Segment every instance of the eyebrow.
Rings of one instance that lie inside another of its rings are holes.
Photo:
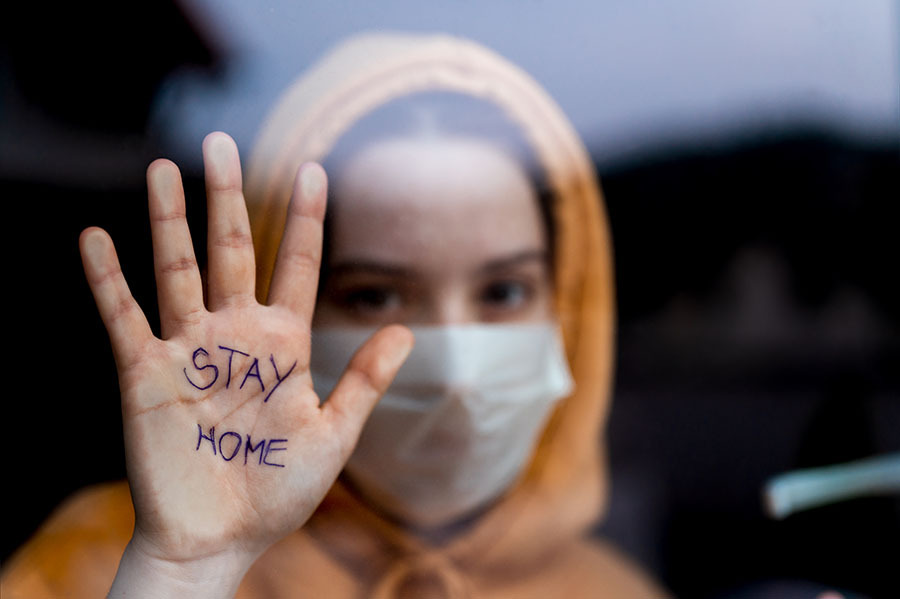
[[[330,275],[345,275],[359,273],[375,274],[398,277],[409,277],[418,275],[418,271],[413,268],[393,263],[351,258],[329,266]],[[550,255],[543,249],[529,249],[517,253],[490,261],[478,268],[477,273],[486,274],[515,267],[521,264],[536,261],[547,264]]]
[[[549,259],[549,255],[547,251],[543,249],[528,249],[509,256],[490,261],[478,269],[478,273],[489,273],[500,270],[504,270],[518,266],[523,263],[535,261],[541,262],[547,264]]]
[[[371,273],[389,276],[409,276],[417,274],[414,269],[400,265],[390,263],[356,259],[350,259],[333,264],[328,267],[331,275],[343,275],[359,273]]]

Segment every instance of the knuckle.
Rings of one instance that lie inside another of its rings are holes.
[[[190,271],[197,268],[197,263],[195,258],[191,257],[184,257],[169,262],[160,267],[160,273],[165,274],[175,274],[187,271]]]
[[[247,249],[252,247],[252,237],[247,231],[241,230],[232,230],[234,231],[217,236],[212,240],[215,247],[231,249]]]
[[[243,197],[242,182],[228,179],[225,180],[214,178],[207,181],[206,189],[208,193],[219,195],[235,195]]]
[[[320,264],[320,254],[317,252],[298,250],[289,253],[285,256],[289,264],[292,269],[317,271]]]
[[[227,292],[229,293],[219,292],[218,297],[217,306],[238,309],[245,309],[257,305],[256,299],[253,295],[239,291]]]
[[[179,314],[175,319],[179,325],[189,327],[195,326],[201,322],[204,317],[206,312],[204,308],[195,308],[186,312]]]
[[[114,267],[93,276],[91,282],[96,287],[111,285],[118,285],[123,281],[124,276],[120,268]]]
[[[378,376],[373,376],[373,369],[367,361],[362,361],[356,357],[351,363],[348,370],[348,374],[357,380],[358,384],[370,392],[374,392],[380,395],[386,390],[386,385],[383,385]]]
[[[322,219],[315,216],[315,212],[312,207],[303,202],[291,201],[288,205],[288,216],[293,219],[296,219],[304,223],[308,222],[317,225],[321,224]]]
[[[151,216],[152,222],[165,224],[166,223],[175,221],[176,222],[186,220],[186,211],[182,210],[169,210],[159,214],[155,214]]]
[[[114,322],[128,316],[136,310],[137,306],[133,299],[129,297],[118,299],[112,307],[109,318]]]

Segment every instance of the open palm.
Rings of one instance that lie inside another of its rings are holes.
[[[250,563],[270,544],[303,524],[324,496],[351,452],[370,409],[389,384],[412,345],[411,333],[399,325],[382,329],[359,350],[327,402],[322,403],[313,390],[309,371],[310,327],[318,278],[326,189],[325,172],[316,164],[305,164],[298,172],[267,305],[255,300],[255,259],[241,186],[240,161],[232,139],[217,132],[203,142],[209,209],[208,290],[206,303],[186,221],[181,179],[176,165],[161,159],[148,168],[149,201],[162,336],[156,339],[126,286],[111,240],[102,229],[86,229],[80,242],[86,275],[113,346],[121,388],[128,474],[136,513],[133,546],[155,559],[177,563],[201,560],[223,554],[241,555]]]

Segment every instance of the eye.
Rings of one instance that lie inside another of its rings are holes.
[[[397,290],[387,286],[365,286],[344,291],[339,298],[339,303],[345,308],[364,314],[384,312],[398,309],[402,303],[402,296]]]
[[[520,308],[531,300],[534,294],[532,286],[530,284],[517,280],[505,279],[491,282],[484,286],[479,297],[480,301],[491,309],[512,310]]]
[[[325,322],[346,324],[375,325],[409,321],[417,310],[421,309],[422,299],[416,282],[406,273],[397,274],[380,272],[376,269],[364,270],[357,268],[350,272],[331,272],[325,279],[318,299],[316,316],[319,325]]]

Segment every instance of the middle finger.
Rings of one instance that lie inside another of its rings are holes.
[[[212,133],[204,140],[203,151],[208,202],[208,283],[209,310],[214,310],[231,305],[243,305],[255,300],[255,260],[249,221],[242,191],[242,181],[240,163],[237,147],[232,139],[224,133]]]

